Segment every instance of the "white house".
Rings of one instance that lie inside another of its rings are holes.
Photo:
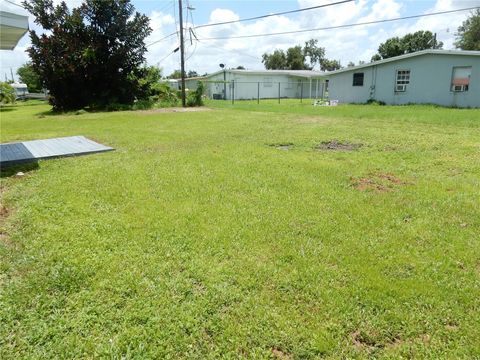
[[[186,79],[186,88],[190,89],[195,89],[199,81],[204,82],[206,89],[205,94],[212,99],[225,99],[230,100],[233,98],[237,100],[277,98],[314,98],[321,97],[325,92],[325,72],[306,70],[222,70],[206,76]]]
[[[328,73],[329,84],[328,82],[329,99],[337,100],[341,103],[364,103],[370,100],[382,101],[388,104],[430,103],[444,106],[463,107],[480,107],[480,51],[463,51],[425,50],[358,66],[346,68]]]

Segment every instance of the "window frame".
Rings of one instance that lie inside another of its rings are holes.
[[[452,68],[452,72],[450,86],[450,92],[457,93],[461,93],[470,91],[469,90],[470,82],[471,78],[472,66],[453,66]],[[470,69],[470,72],[468,78],[469,79],[468,84],[464,85],[455,85],[453,84],[455,77],[455,69]],[[453,89],[458,86],[462,87],[458,90]]]
[[[411,70],[409,69],[396,69],[395,74],[395,84],[394,89],[395,93],[403,93],[407,91],[407,87],[410,83],[411,77]],[[399,86],[403,86],[403,90],[399,90]],[[399,77],[403,77],[404,78],[399,78]]]
[[[355,87],[363,87],[364,85],[365,77],[365,73],[363,72],[354,72],[352,78],[352,86]],[[357,76],[361,75],[361,84],[357,83],[356,82],[356,74]]]

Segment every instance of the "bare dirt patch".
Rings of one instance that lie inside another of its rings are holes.
[[[2,204],[0,204],[0,218],[2,218],[2,219],[6,217],[7,216],[9,212],[7,208]]]
[[[286,360],[293,359],[293,357],[289,354],[279,349],[275,348],[272,349],[272,354],[274,358],[279,359]]]
[[[402,346],[405,342],[403,340],[397,337],[380,339],[378,334],[368,333],[358,330],[350,335],[352,339],[354,347],[359,350],[363,350],[370,351],[374,349],[389,348],[393,348]]]
[[[356,179],[352,179],[352,186],[356,189],[360,191],[368,191],[387,192],[391,190],[387,187],[381,184],[377,183],[374,179],[366,178],[360,178]]]
[[[362,147],[364,145],[360,143],[358,143],[342,142],[338,140],[332,140],[328,141],[324,141],[317,145],[315,147],[316,150],[325,150],[346,151],[355,151]]]
[[[368,177],[356,178],[351,178],[351,185],[356,189],[360,191],[364,191],[387,192],[392,191],[399,186],[407,185],[408,183],[394,175],[389,173],[373,173],[368,175]]]
[[[291,150],[294,146],[294,144],[290,142],[286,142],[288,143],[277,143],[267,144],[268,146],[273,147],[278,150],[281,150],[286,151]]]

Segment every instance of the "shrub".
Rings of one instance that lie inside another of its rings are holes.
[[[0,102],[1,104],[14,103],[15,101],[16,96],[14,88],[9,84],[5,82],[0,82]]]
[[[198,82],[198,84],[197,89],[190,92],[188,94],[186,101],[187,106],[191,107],[198,106],[202,106],[204,105],[203,100],[204,89],[204,85],[202,82]]]
[[[383,106],[387,104],[386,103],[382,101],[380,101],[373,99],[369,99],[366,103],[366,104],[371,105]]]

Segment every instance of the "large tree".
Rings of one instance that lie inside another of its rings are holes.
[[[322,69],[322,64],[325,60],[325,49],[318,46],[318,40],[312,39],[307,41],[304,46],[298,45],[288,48],[286,52],[280,49],[275,50],[272,54],[265,53],[262,57],[262,61],[266,69],[293,70],[312,70],[318,63]]]
[[[340,63],[340,61],[336,60],[323,59],[321,63],[321,67],[320,67],[322,71],[332,71],[340,69],[342,67]]]
[[[43,87],[40,77],[35,71],[31,63],[27,63],[18,68],[17,73],[19,77],[20,82],[26,84],[29,92],[41,92]]]
[[[456,39],[455,46],[463,50],[480,50],[480,9],[475,10],[477,11],[472,12],[471,16],[466,20],[462,24],[458,29],[456,34]]]
[[[301,46],[297,45],[288,49],[286,55],[286,59],[288,66],[289,70],[307,70],[311,69],[306,62],[306,59],[305,54]]]
[[[285,52],[282,50],[278,50],[277,48],[272,54],[268,54],[266,53],[262,55],[262,62],[267,70],[278,70],[287,69],[287,62]]]
[[[387,39],[384,43],[381,43],[378,49],[378,53],[372,57],[372,61],[389,58],[405,54],[428,49],[440,49],[443,47],[443,43],[436,40],[436,36],[430,31],[416,31],[418,32],[406,34],[403,38],[395,37]]]
[[[310,39],[309,41],[305,42],[304,49],[303,47],[304,56],[308,57],[310,64],[311,68],[313,69],[317,64],[321,64],[322,61],[325,57],[325,49],[321,47],[318,46],[318,40],[316,39]]]
[[[148,17],[135,11],[129,0],[85,0],[79,7],[69,10],[65,2],[55,6],[52,0],[26,0],[23,4],[35,17],[35,22],[48,32],[38,35],[35,30],[30,31],[32,45],[28,50],[34,69],[50,92],[50,100],[55,110],[79,109],[86,106],[101,107],[111,103],[132,103],[142,92],[139,81],[142,74],[141,65],[145,60],[144,55],[146,51],[144,40],[151,32]]]

